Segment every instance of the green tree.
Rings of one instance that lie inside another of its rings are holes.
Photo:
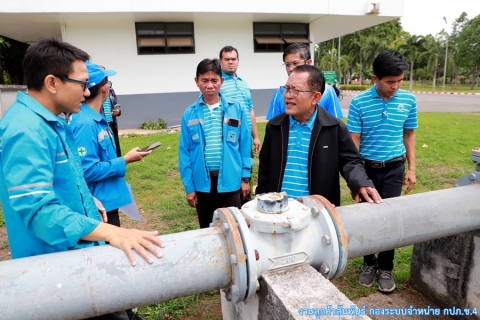
[[[341,79],[344,84],[346,84],[350,83],[352,67],[351,69],[351,60],[350,56],[346,55],[342,55],[340,61],[340,65]]]
[[[4,62],[4,58],[6,50],[10,47],[10,44],[2,37],[0,37],[0,84],[5,84],[5,77],[6,75],[3,67],[1,67],[5,64]]]
[[[359,79],[361,85],[362,83],[362,73],[363,65],[364,61],[363,56],[361,53],[362,44],[360,40],[355,40],[350,43],[350,47],[351,49],[349,54],[351,63],[353,67],[354,72],[358,72],[358,75]]]
[[[23,59],[25,55],[28,45],[24,43],[5,37],[0,37],[0,84],[23,84]]]
[[[480,71],[480,15],[479,15],[465,23],[464,27],[460,33],[458,37],[458,52],[457,56],[459,61],[463,67],[472,69],[472,74],[471,89],[473,89],[475,84],[475,89],[478,89],[478,75]]]
[[[409,61],[410,67],[410,77],[409,90],[412,91],[412,88],[414,76],[414,67],[415,63],[418,59],[419,55],[423,52],[424,46],[424,36],[411,35],[407,40],[406,38],[406,43],[399,48]]]
[[[378,54],[383,51],[387,49],[387,48],[384,41],[372,36],[371,36],[366,39],[361,48],[361,53],[363,56],[363,58],[367,65],[373,65],[373,61]]]
[[[433,82],[432,92],[435,92],[436,81],[439,68],[439,58],[441,54],[445,51],[443,44],[441,40],[443,35],[439,33],[435,38],[430,34],[423,39],[425,40],[424,45],[425,51],[421,52],[419,56],[419,60],[427,60],[427,67],[433,74],[432,78]]]

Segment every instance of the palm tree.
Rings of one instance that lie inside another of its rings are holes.
[[[414,64],[417,60],[420,54],[423,50],[424,42],[424,37],[422,36],[412,35],[406,39],[406,43],[399,48],[407,58],[410,64],[410,77],[409,90],[412,91],[413,78],[414,68]]]
[[[427,60],[427,65],[429,70],[433,70],[433,83],[432,92],[435,92],[436,80],[439,67],[439,58],[441,54],[446,49],[443,49],[442,43],[439,39],[443,36],[439,33],[436,38],[429,34],[424,38],[425,42],[425,51],[419,54],[419,58],[420,60],[424,59]]]
[[[343,83],[348,85],[351,74],[351,68],[352,70],[351,64],[351,60],[350,56],[346,55],[342,55],[340,61],[340,71],[343,79]]]
[[[372,65],[375,58],[379,53],[387,49],[384,41],[372,36],[369,36],[364,43],[361,48],[361,55],[362,53],[364,59],[367,64]]]
[[[349,51],[350,61],[352,66],[357,66],[359,69],[359,74],[360,84],[362,84],[362,73],[363,61],[363,57],[361,53],[362,44],[360,40],[361,39],[354,39],[350,44],[350,53]]]

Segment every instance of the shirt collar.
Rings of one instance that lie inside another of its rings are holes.
[[[82,103],[82,105],[81,110],[86,113],[84,114],[88,117],[93,119],[94,121],[99,122],[103,120],[104,119],[102,115],[94,110],[94,109],[87,104],[86,103]]]
[[[303,124],[300,124],[300,122],[296,120],[290,115],[289,116],[290,119],[289,124],[289,129],[291,130],[296,125],[301,126],[306,125],[311,130],[313,130],[314,125],[316,117],[317,117],[317,107],[316,107],[314,112],[308,121]]]
[[[48,121],[53,121],[58,122],[59,118],[48,109],[41,104],[35,99],[27,94],[27,93],[20,91],[17,94],[17,100],[23,104],[37,114],[43,118]]]
[[[222,72],[222,76],[225,80],[230,79],[238,80],[243,81],[241,77],[239,77],[237,73],[235,73],[235,77],[232,76],[228,74],[223,71]]]
[[[202,105],[203,106],[208,106],[205,102],[203,98],[203,95],[200,91],[199,99],[197,100],[198,104]],[[220,92],[219,95],[220,97],[219,102],[219,106],[222,106],[222,96]]]
[[[372,97],[375,99],[380,99],[384,100],[383,99],[378,93],[376,89],[377,87],[377,86],[375,83],[374,86],[370,89],[371,91]],[[398,96],[399,88],[389,99],[389,101],[393,98]]]

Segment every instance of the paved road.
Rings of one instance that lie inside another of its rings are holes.
[[[480,112],[480,95],[458,95],[428,94],[416,93],[417,101],[417,107],[419,112]],[[342,110],[345,117],[348,115],[348,109],[353,96],[345,96],[341,102]]]

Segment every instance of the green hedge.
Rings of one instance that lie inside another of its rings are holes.
[[[363,91],[368,89],[372,86],[370,85],[358,85],[354,84],[356,85],[341,85],[341,89],[344,90],[356,90]]]

